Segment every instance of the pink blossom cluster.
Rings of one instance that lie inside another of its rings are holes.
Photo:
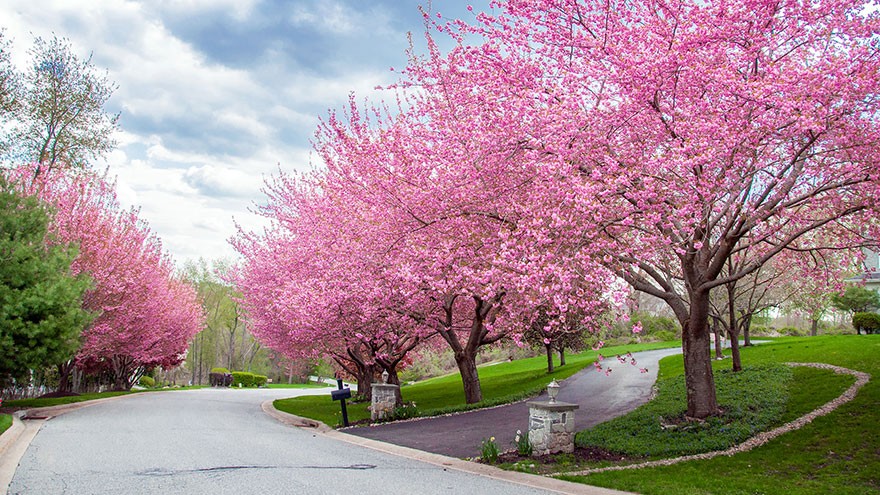
[[[160,241],[139,216],[138,210],[124,210],[117,201],[115,184],[102,176],[86,170],[57,170],[35,176],[34,164],[5,171],[8,178],[26,194],[38,197],[51,211],[50,242],[72,246],[78,251],[70,269],[74,275],[84,273],[94,281],[84,298],[83,305],[95,318],[82,334],[82,345],[76,356],[76,365],[93,371],[105,369],[130,378],[137,370],[157,366],[170,367],[179,364],[185,356],[189,340],[203,328],[204,316],[194,288],[175,275],[172,261],[163,251]]]
[[[414,54],[393,90],[395,105],[358,104],[353,96],[345,112],[329,114],[316,133],[314,150],[326,167],[298,178],[282,172],[267,184],[268,203],[261,211],[273,225],[263,233],[242,232],[232,241],[245,260],[237,279],[262,340],[282,353],[327,352],[354,342],[436,336],[454,351],[467,390],[477,371],[466,366],[480,346],[516,336],[541,307],[560,319],[575,309],[594,330],[609,307],[621,301],[618,281],[664,300],[682,325],[690,417],[704,417],[717,411],[708,350],[710,291],[744,278],[785,253],[826,253],[873,243],[880,238],[877,197],[880,193],[880,100],[879,13],[858,2],[829,0],[745,0],[737,3],[664,0],[619,4],[593,0],[498,0],[492,13],[477,13],[471,23],[425,16],[427,53]],[[436,36],[450,37],[455,47],[443,53]],[[547,340],[559,323],[547,324]]]

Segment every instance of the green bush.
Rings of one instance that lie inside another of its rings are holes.
[[[232,387],[249,387],[253,386],[254,380],[254,375],[248,372],[235,371],[231,372],[233,378]]]
[[[265,385],[268,379],[267,376],[254,374],[254,373],[238,371],[234,371],[231,373],[233,377],[232,387],[238,387],[240,383],[242,387],[257,387]]]
[[[880,314],[869,312],[856,312],[852,318],[852,324],[859,334],[863,331],[868,334],[880,333]]]
[[[750,335],[755,336],[769,336],[772,331],[772,329],[766,326],[761,324],[757,324],[757,325],[753,323],[749,329]]]
[[[806,329],[801,329],[797,327],[791,326],[786,326],[779,329],[778,331],[781,335],[792,336],[805,336],[809,335],[809,331]]]
[[[652,340],[660,341],[661,342],[672,341],[677,339],[675,333],[664,330],[660,330],[649,334]]]
[[[228,369],[220,367],[216,367],[211,369],[210,373],[213,373],[226,374],[230,373]]]
[[[139,383],[140,386],[146,388],[154,388],[155,386],[155,381],[152,377],[148,376],[145,375],[140,378]]]

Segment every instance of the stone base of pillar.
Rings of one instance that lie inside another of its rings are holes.
[[[380,383],[372,383],[372,399],[370,408],[371,412],[371,420],[375,421],[387,418],[393,415],[396,404],[397,390],[399,389],[399,385]]]
[[[580,407],[576,404],[560,402],[551,403],[547,401],[530,401],[529,406],[529,441],[532,447],[532,456],[539,456],[558,453],[570,453],[574,451],[574,411]]]

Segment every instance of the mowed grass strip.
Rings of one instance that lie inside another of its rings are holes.
[[[598,447],[632,457],[661,458],[721,450],[735,445],[762,431],[768,430],[779,423],[789,400],[789,388],[795,372],[789,367],[777,363],[748,367],[738,374],[728,370],[716,370],[717,399],[725,414],[699,422],[690,422],[685,418],[686,404],[685,395],[686,389],[683,375],[665,378],[657,383],[657,396],[650,402],[623,416],[577,433],[575,442],[578,447]]]
[[[593,363],[600,352],[605,356],[680,346],[680,342],[664,342],[610,347],[566,356],[566,365],[556,368],[551,375],[546,372],[546,355],[480,367],[479,372],[483,401],[472,405],[465,404],[462,384],[458,373],[437,377],[410,385],[404,385],[401,389],[404,402],[415,402],[418,416],[432,416],[481,408],[513,402],[537,395],[543,390],[552,379],[562,380]],[[317,420],[331,426],[340,426],[342,422],[340,404],[331,400],[329,391],[326,396],[311,396],[277,400],[273,403],[277,409],[295,415]],[[354,422],[369,419],[368,403],[348,403],[347,410],[350,422]]]
[[[88,401],[93,400],[137,393],[147,391],[145,390],[133,390],[129,391],[116,391],[96,393],[90,393],[73,396],[61,397],[23,399],[4,401],[4,406],[8,407],[25,408],[32,408],[47,407]]]
[[[13,423],[13,417],[8,414],[0,414],[0,434],[6,431]]]
[[[757,449],[729,457],[687,462],[670,466],[593,474],[588,476],[562,477],[567,480],[646,494],[765,494],[769,495],[870,494],[880,493],[880,366],[880,335],[862,335],[785,338],[743,350],[743,361],[746,366],[785,362],[823,362],[870,373],[873,379],[862,388],[854,400],[798,430],[785,434]],[[778,423],[792,420],[837,397],[853,380],[826,371],[795,368],[787,406]],[[661,361],[661,377],[680,375],[683,371],[681,357],[672,356]],[[715,365],[729,367],[729,359]]]

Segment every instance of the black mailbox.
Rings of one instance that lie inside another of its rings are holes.
[[[342,388],[344,389],[332,390],[331,393],[332,400],[340,400],[347,399],[351,398],[351,392],[350,388]]]

